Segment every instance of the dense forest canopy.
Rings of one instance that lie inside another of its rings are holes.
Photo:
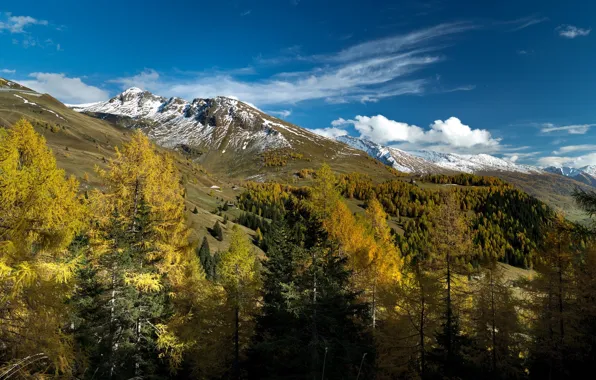
[[[468,175],[423,177],[413,180],[402,176],[380,184],[363,174],[336,175],[327,165],[300,173],[309,185],[299,187],[278,183],[246,183],[236,202],[240,210],[235,220],[226,218],[200,233],[202,237],[192,245],[187,217],[192,213],[199,218],[196,206],[187,210],[186,192],[172,156],[156,149],[144,134],[137,132],[97,174],[101,181],[99,188],[83,190],[59,168],[44,139],[24,119],[0,134],[0,378],[154,379],[167,378],[225,379],[479,379],[549,379],[580,378],[594,371],[596,344],[596,231],[567,222],[533,197],[498,179]],[[577,192],[578,203],[590,214],[596,210],[596,193]],[[230,239],[226,250],[212,252],[208,238],[221,242],[225,233]],[[249,237],[241,225],[255,231]]]

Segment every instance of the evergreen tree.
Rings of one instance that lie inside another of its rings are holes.
[[[207,279],[213,281],[215,278],[216,269],[216,265],[215,260],[210,251],[208,242],[207,237],[204,237],[201,246],[197,249],[197,253],[201,264],[205,273]]]
[[[192,212],[194,213],[192,214],[198,214],[198,208],[195,206]]]
[[[263,299],[263,314],[257,319],[257,334],[250,353],[250,378],[289,378],[315,378],[340,379],[357,376],[362,362],[362,378],[370,378],[374,355],[371,337],[366,330],[370,320],[368,305],[359,301],[359,295],[350,289],[350,273],[346,268],[346,258],[338,255],[337,246],[325,244],[306,249],[300,247],[301,242],[293,241],[290,228],[277,224],[268,238],[268,259],[265,263]],[[320,229],[318,234],[325,235]]]
[[[219,223],[217,220],[213,227],[211,232],[214,238],[215,237],[217,240],[222,241],[223,241],[223,231],[220,224]]]

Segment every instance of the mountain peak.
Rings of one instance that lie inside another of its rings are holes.
[[[121,93],[121,95],[130,94],[137,94],[145,92],[145,91],[137,87],[130,87]]]

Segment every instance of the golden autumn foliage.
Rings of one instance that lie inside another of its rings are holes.
[[[96,190],[90,195],[90,202],[95,221],[90,232],[91,242],[91,261],[105,284],[113,282],[114,268],[101,265],[103,256],[117,254],[114,250],[116,245],[109,231],[114,222],[118,224],[132,235],[138,227],[140,207],[146,208],[147,237],[133,244],[142,244],[143,256],[141,265],[127,269],[122,280],[124,284],[133,286],[140,293],[158,292],[166,288],[177,312],[166,323],[156,326],[157,346],[175,368],[180,363],[184,350],[196,343],[192,336],[181,337],[177,334],[184,330],[184,325],[191,319],[197,305],[208,291],[205,277],[197,257],[188,241],[189,232],[184,215],[184,189],[172,158],[157,151],[147,137],[137,131],[130,142],[117,151],[114,159],[110,160],[107,171],[97,170],[106,187],[102,191]]]
[[[393,241],[387,221],[387,215],[379,202],[375,199],[370,201],[365,216],[354,216],[340,196],[338,191],[335,187],[336,179],[329,166],[323,165],[317,173],[311,196],[315,213],[321,217],[323,227],[331,239],[337,242],[339,246],[340,254],[347,256],[349,266],[353,273],[353,282],[355,287],[363,291],[371,303],[373,320],[373,328],[376,323],[378,305],[377,296],[379,286],[393,284],[400,280],[403,261],[400,251]]]
[[[67,247],[81,227],[84,213],[83,206],[77,198],[78,184],[74,178],[66,178],[64,171],[57,168],[55,159],[44,138],[35,132],[31,124],[24,120],[19,120],[10,131],[0,130],[0,335],[0,346],[11,347],[7,352],[13,358],[22,359],[31,355],[40,354],[51,361],[56,372],[68,372],[72,356],[70,340],[63,330],[66,313],[65,300],[71,292],[73,275],[77,267],[77,259],[69,257]]]
[[[101,255],[110,249],[110,242],[101,238],[101,230],[111,222],[110,218],[117,212],[119,221],[134,231],[135,218],[142,201],[146,204],[150,217],[150,226],[155,239],[143,243],[151,245],[147,260],[155,262],[161,275],[167,275],[169,281],[176,283],[184,281],[186,266],[193,256],[188,243],[188,230],[184,216],[184,190],[180,182],[180,177],[171,157],[158,153],[146,136],[138,131],[133,135],[132,141],[124,146],[122,150],[117,149],[115,158],[110,160],[107,171],[97,170],[106,187],[105,191],[95,190],[91,195],[92,210],[99,228],[91,232],[94,239],[94,256]],[[134,280],[131,274],[130,281],[148,287],[151,279],[147,278]],[[161,280],[155,277],[153,286],[157,286]]]

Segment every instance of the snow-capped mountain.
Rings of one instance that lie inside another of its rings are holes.
[[[449,153],[445,153],[423,150],[410,152],[440,167],[451,170],[469,173],[488,172],[514,172],[526,174],[536,174],[543,173],[542,169],[528,165],[522,165],[518,164],[486,154],[469,155]]]
[[[397,170],[404,173],[429,174],[442,172],[446,171],[441,167],[436,165],[420,157],[396,148],[386,147],[371,141],[350,136],[340,136],[335,139],[357,149],[362,150],[372,157],[387,165],[392,167]]]
[[[341,136],[336,139],[355,148],[367,152],[370,156],[379,160],[384,163],[393,167],[397,170],[408,173],[426,174],[431,173],[458,172],[472,173],[485,172],[497,172],[502,171],[524,173],[524,174],[543,173],[542,170],[532,166],[516,164],[496,157],[485,154],[471,155],[463,155],[451,153],[443,153],[423,150],[408,152],[399,149],[383,146],[370,141],[348,136]]]
[[[326,139],[313,133],[270,116],[247,104],[232,98],[218,97],[207,99],[195,99],[190,102],[177,97],[167,98],[155,95],[150,92],[132,87],[108,101],[81,105],[69,105],[75,111],[93,113],[100,117],[104,115],[113,115],[133,119],[128,125],[141,128],[155,141],[164,147],[173,148],[184,145],[204,148],[208,150],[219,150],[222,154],[227,150],[244,150],[252,152],[261,152],[265,150],[296,147],[308,141],[317,144],[323,143]]]
[[[575,180],[592,186],[596,186],[596,165],[589,165],[580,168],[562,167],[555,167],[553,166],[545,168],[544,170],[551,173],[560,175],[571,178]]]
[[[581,170],[585,173],[586,173],[596,178],[596,165],[588,165],[581,168],[579,169]]]

